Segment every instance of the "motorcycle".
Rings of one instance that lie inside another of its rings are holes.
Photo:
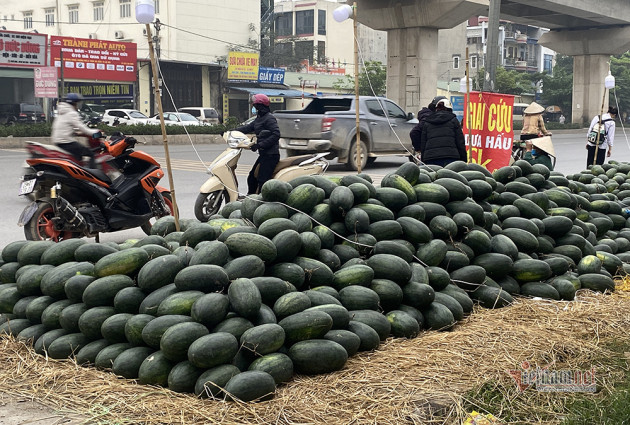
[[[194,207],[194,212],[197,219],[201,221],[208,221],[209,217],[217,213],[222,205],[239,199],[238,182],[235,171],[241,155],[244,149],[249,149],[255,142],[239,131],[232,131],[222,134],[228,146],[227,149],[216,158],[208,167],[209,179],[202,185]],[[328,163],[324,158],[329,152],[294,156],[281,159],[274,170],[272,178],[284,181],[289,181],[299,176],[321,174],[325,172],[328,167]]]
[[[135,151],[136,138],[119,135],[103,143],[103,149],[112,157],[110,162],[121,174],[112,181],[102,170],[86,168],[71,160],[60,158],[31,158],[26,160],[33,172],[25,175],[21,184],[19,195],[29,195],[37,185],[49,188],[49,194],[34,201],[24,209],[19,219],[18,225],[23,226],[26,240],[52,240],[56,242],[66,239],[85,236],[98,238],[98,233],[109,232],[139,227],[146,233],[150,235],[151,219],[170,215],[173,209],[170,192],[157,184],[164,175],[159,163],[151,156],[141,151]]]

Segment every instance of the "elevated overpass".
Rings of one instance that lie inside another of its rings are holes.
[[[574,56],[573,122],[588,120],[600,112],[604,78],[607,74],[609,56],[622,53],[630,49],[630,0],[501,0],[501,19],[552,29],[540,38],[539,43],[560,53]],[[388,31],[388,96],[409,110],[417,110],[422,105],[426,105],[435,94],[437,83],[437,30],[454,27],[474,15],[488,15],[489,0],[357,0],[359,22],[372,28]]]

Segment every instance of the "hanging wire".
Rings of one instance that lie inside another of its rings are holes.
[[[630,151],[630,142],[623,122],[623,118],[620,118],[620,122],[625,139],[627,145]],[[615,99],[616,106],[618,111],[619,111],[619,104],[617,95],[616,90],[614,87],[613,91]],[[620,113],[618,116],[621,117]]]

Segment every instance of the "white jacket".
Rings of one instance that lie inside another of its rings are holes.
[[[62,102],[58,104],[57,109],[58,115],[54,121],[52,127],[51,137],[54,144],[64,143],[78,141],[76,135],[88,136],[98,131],[98,130],[87,127],[83,122],[79,114],[72,105]],[[87,146],[86,140],[79,141]]]

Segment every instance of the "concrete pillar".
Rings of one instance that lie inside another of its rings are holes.
[[[437,88],[438,44],[438,29],[423,27],[414,27],[410,28],[388,30],[388,55],[387,64],[388,68],[387,89],[387,96],[398,104],[407,112],[417,113],[421,106],[426,106],[435,97]]]
[[[589,122],[596,115],[601,113],[602,98],[604,94],[604,80],[608,73],[608,63],[611,55],[622,54],[630,49],[630,25],[629,27],[565,31],[553,31],[543,34],[539,41],[540,44],[557,52],[574,57],[574,72],[572,108],[572,123]],[[608,98],[605,102],[605,112],[608,106]]]
[[[602,98],[605,91],[604,80],[608,72],[608,62],[611,56],[605,55],[581,55],[574,57],[573,86],[572,119],[572,123],[577,123],[590,122],[593,117],[601,113]],[[608,108],[608,95],[606,95],[604,113]]]
[[[204,108],[208,108],[211,106],[210,97],[210,70],[208,66],[201,66],[201,104]]]

